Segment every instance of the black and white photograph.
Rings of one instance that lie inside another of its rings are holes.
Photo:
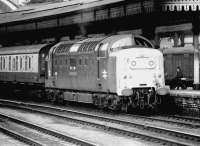
[[[0,146],[104,146],[200,146],[200,0],[0,0]]]

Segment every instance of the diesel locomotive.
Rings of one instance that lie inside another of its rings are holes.
[[[45,91],[45,97],[53,102],[73,101],[74,102],[90,103],[102,108],[108,108],[114,110],[128,111],[129,107],[142,109],[153,108],[161,102],[161,97],[167,94],[167,90],[165,87],[163,57],[162,53],[154,47],[150,41],[143,37],[130,34],[125,34],[123,35],[119,35],[105,36],[93,38],[89,38],[81,40],[65,41],[60,42],[55,45],[39,45],[23,46],[4,48],[0,49],[0,78],[1,84],[15,84],[14,88],[23,86],[21,89],[36,87],[42,92]]]

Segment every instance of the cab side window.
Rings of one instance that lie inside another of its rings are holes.
[[[76,59],[74,58],[70,58],[70,66],[76,66]]]
[[[69,63],[70,61],[70,70],[76,70],[76,68],[77,62],[75,58],[70,58]]]

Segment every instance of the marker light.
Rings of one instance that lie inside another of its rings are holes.
[[[135,67],[136,65],[136,61],[132,61],[131,64],[132,67]]]
[[[154,64],[154,60],[153,62],[152,60],[148,62],[148,63],[151,68]]]

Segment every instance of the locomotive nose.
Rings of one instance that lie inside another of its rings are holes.
[[[155,50],[143,49],[141,52],[141,49],[129,49],[127,50],[121,51],[121,52],[117,57],[117,65],[116,63],[117,69],[117,78],[118,78],[117,82],[118,94],[119,94],[127,96],[132,94],[134,88],[135,89],[146,89],[153,88],[156,90],[159,88],[163,87],[163,82],[161,82],[163,78],[162,71],[162,54],[159,52]],[[160,94],[166,94],[167,90],[163,89],[159,89],[158,92]],[[157,86],[157,83],[159,83],[159,86]]]

